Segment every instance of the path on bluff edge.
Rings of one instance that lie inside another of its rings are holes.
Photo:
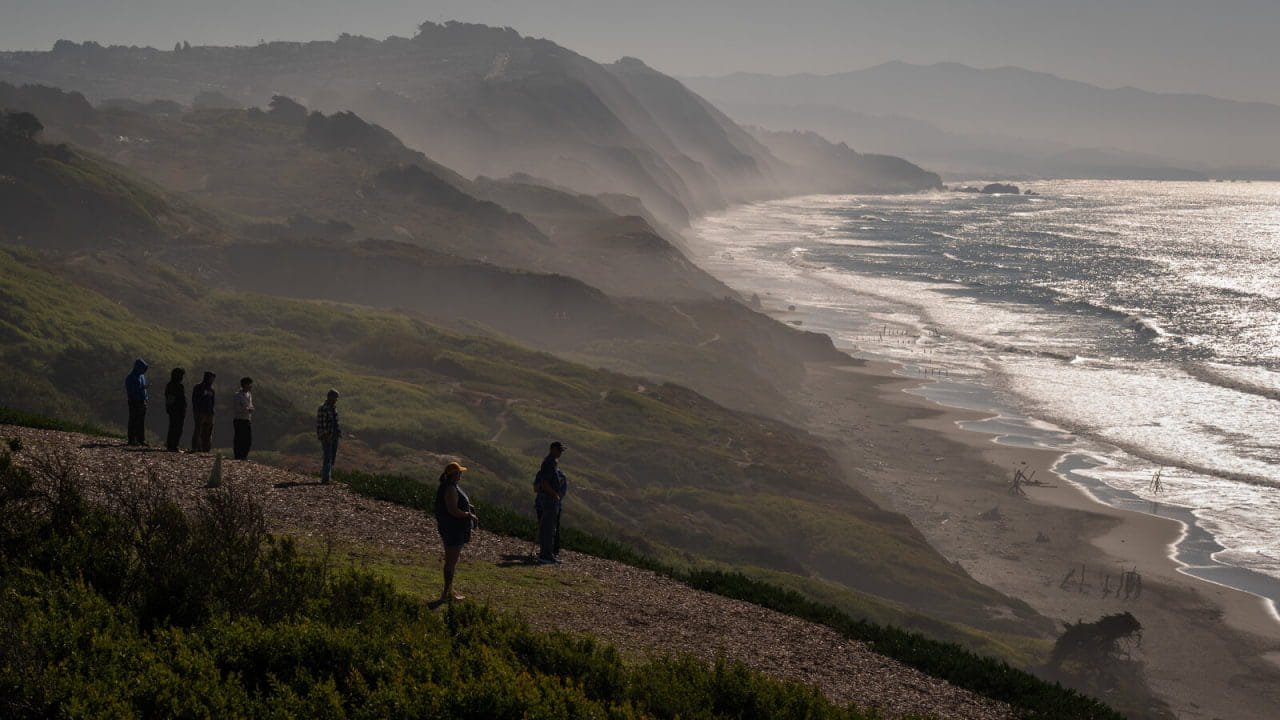
[[[870,651],[863,643],[846,639],[828,628],[747,603],[700,591],[645,570],[565,550],[563,566],[538,566],[537,571],[554,575],[558,581],[540,592],[548,612],[530,612],[527,594],[519,612],[533,627],[594,635],[628,653],[692,653],[710,661],[719,653],[770,675],[815,685],[834,702],[878,709],[889,718],[915,714],[978,720],[1014,718],[1017,714],[1009,706],[956,687]],[[322,485],[313,477],[270,466],[223,459],[223,484],[247,493],[260,503],[272,532],[383,547],[420,556],[423,566],[438,567],[442,555],[433,519],[419,511],[353,494],[339,483]],[[189,508],[203,492],[214,460],[211,456],[124,447],[122,441],[68,433],[0,425],[0,442],[17,436],[24,444],[17,461],[27,462],[39,455],[53,455],[72,461],[92,487],[102,487],[112,478],[143,480],[153,475],[172,489],[178,502]],[[491,563],[498,571],[531,555],[530,542],[478,531],[463,553],[464,563]],[[503,611],[501,596],[487,597],[481,588],[466,584],[466,564],[459,573],[459,588]],[[435,596],[437,586],[424,589],[425,596]]]

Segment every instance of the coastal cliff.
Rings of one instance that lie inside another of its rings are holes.
[[[0,53],[0,80],[13,85],[40,84],[78,92],[93,103],[122,98],[189,106],[200,92],[243,107],[268,105],[273,95],[286,94],[310,108],[327,113],[350,110],[386,128],[435,160],[467,176],[527,173],[580,192],[628,194],[639,198],[663,222],[680,228],[693,216],[724,207],[728,203],[792,194],[787,165],[717,110],[676,81],[628,58],[606,67],[546,40],[523,37],[513,30],[451,22],[422,24],[413,38],[392,37],[381,41],[345,35],[337,40],[300,43],[273,42],[253,47],[195,47],[168,51],[60,42],[49,52]]]

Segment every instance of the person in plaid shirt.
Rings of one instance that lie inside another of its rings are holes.
[[[331,476],[341,432],[336,409],[336,403],[340,395],[336,389],[330,389],[327,394],[326,400],[317,410],[317,437],[322,446],[322,468],[321,475],[322,483],[330,483]]]

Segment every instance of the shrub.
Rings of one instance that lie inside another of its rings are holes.
[[[1120,718],[1119,714],[1095,700],[1012,667],[1002,661],[975,654],[954,643],[942,642],[892,626],[875,624],[851,617],[835,607],[810,600],[797,592],[749,578],[741,573],[699,570],[682,571],[644,555],[620,543],[564,527],[561,538],[565,548],[661,573],[704,591],[752,603],[830,627],[844,636],[869,643],[877,652],[953,684],[1014,705],[1031,718]],[[350,472],[339,474],[351,491],[425,510],[434,497],[427,494],[428,487],[411,478]],[[476,508],[488,531],[534,541],[536,530],[528,515],[476,502]],[[677,691],[651,688],[644,693],[663,708],[680,706],[683,700],[670,694]],[[735,682],[731,664],[718,664],[721,686]],[[808,701],[793,693],[778,697],[777,702],[805,707]],[[680,692],[695,692],[687,685],[676,685]],[[667,673],[668,666],[652,668],[660,674]],[[752,717],[750,713],[733,717]]]
[[[7,452],[0,457],[0,489],[24,500],[0,505],[23,522],[5,523],[0,547],[22,549],[0,557],[0,697],[0,716],[11,718],[62,716],[425,718],[639,718],[643,717],[825,719],[875,717],[833,705],[814,689],[770,680],[738,663],[722,660],[710,665],[691,656],[659,657],[629,668],[614,650],[589,638],[534,632],[522,621],[467,603],[454,604],[440,617],[394,591],[386,580],[356,571],[335,573],[323,562],[300,559],[292,543],[264,532],[260,510],[247,498],[221,488],[190,513],[181,511],[158,481],[114,485],[112,509],[88,504],[73,467],[33,458],[30,470],[16,466]],[[1000,676],[1013,679],[1002,692],[1036,718],[1118,718],[1100,706],[1003,668],[995,670],[953,648],[888,628],[855,624],[796,595],[724,574],[688,575],[691,581],[808,614],[853,636],[860,633],[901,654],[928,659],[945,675],[1000,689]]]

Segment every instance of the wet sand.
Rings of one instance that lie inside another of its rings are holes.
[[[958,563],[977,580],[1024,602],[1059,622],[1094,621],[1107,614],[1130,611],[1143,626],[1142,643],[1132,654],[1146,663],[1149,684],[1183,719],[1226,718],[1243,720],[1273,718],[1280,703],[1280,626],[1267,600],[1180,573],[1172,552],[1185,527],[1175,520],[1108,507],[1052,472],[1061,455],[1050,451],[996,444],[992,435],[962,429],[957,423],[982,419],[982,412],[946,408],[904,391],[921,383],[895,374],[894,364],[870,362],[854,367],[812,365],[800,402],[809,410],[808,430],[826,439],[860,489],[885,507],[905,514],[944,556]],[[1025,496],[1010,493],[1010,481],[1018,467],[1043,484],[1024,486]],[[1136,571],[1141,578],[1141,592],[1115,592],[1124,571]]]

